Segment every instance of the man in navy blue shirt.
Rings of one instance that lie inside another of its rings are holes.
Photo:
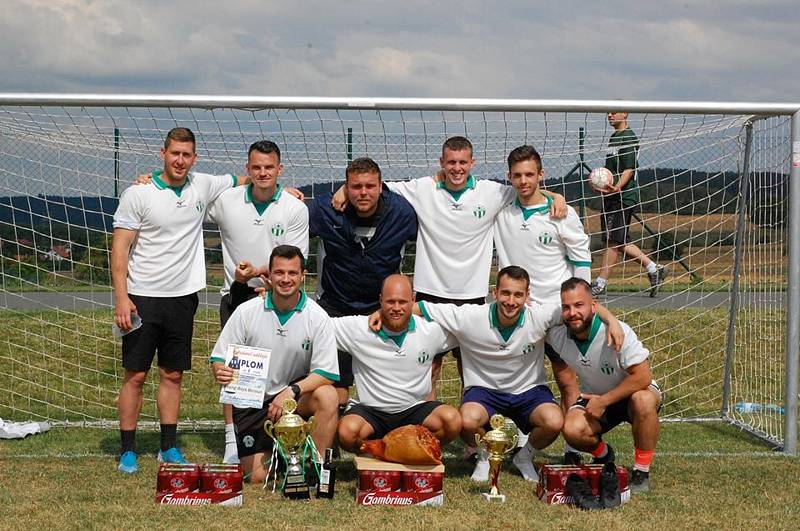
[[[415,211],[405,199],[383,187],[379,165],[369,158],[357,158],[350,163],[345,172],[348,203],[342,213],[331,207],[331,192],[317,197],[309,206],[309,232],[311,237],[319,236],[317,300],[331,317],[354,315],[369,315],[378,309],[382,282],[388,275],[400,272],[405,243],[416,239],[418,226]],[[340,380],[336,385],[340,405],[346,404],[349,396],[348,388],[353,385],[352,360],[348,353],[339,351]]]

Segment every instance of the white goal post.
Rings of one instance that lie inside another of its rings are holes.
[[[35,94],[0,94],[0,419],[44,419],[62,425],[112,425],[116,418],[115,401],[122,375],[120,345],[111,335],[112,305],[108,266],[110,223],[118,196],[138,175],[159,167],[158,151],[169,128],[186,126],[197,134],[198,172],[242,174],[248,145],[263,138],[278,143],[286,170],[280,180],[312,197],[342,181],[345,166],[353,157],[368,156],[378,161],[387,180],[411,179],[436,172],[443,140],[454,135],[466,135],[475,146],[475,177],[505,181],[508,151],[522,144],[534,145],[542,155],[547,187],[566,196],[592,237],[593,277],[602,261],[598,197],[586,183],[590,169],[603,165],[611,130],[605,114],[613,110],[628,112],[631,127],[639,139],[638,187],[641,200],[630,231],[635,243],[672,272],[658,297],[649,299],[647,277],[638,263],[625,259],[613,271],[604,303],[630,324],[651,352],[654,375],[665,390],[663,417],[669,420],[716,420],[735,424],[789,454],[797,452],[798,349],[800,337],[800,104],[542,100],[375,98],[312,98]],[[183,424],[217,424],[222,415],[205,364],[219,328],[216,306],[221,279],[218,232],[208,225],[205,240],[209,284],[195,322],[194,370],[184,378]],[[457,374],[450,365],[438,390],[442,398],[456,403],[461,395]],[[143,419],[156,420],[154,383],[147,385]],[[403,268],[411,273],[414,253],[410,251]],[[317,281],[310,275],[307,288],[313,292]]]

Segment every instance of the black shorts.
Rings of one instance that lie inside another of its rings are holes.
[[[234,282],[229,293],[225,294],[221,299],[219,309],[221,327],[223,328],[234,311],[240,304],[258,296],[258,293],[248,285]]]
[[[398,413],[390,413],[384,412],[376,408],[359,404],[353,404],[343,415],[357,415],[361,417],[372,426],[374,433],[371,437],[373,439],[381,439],[389,432],[399,427],[409,425],[422,425],[427,417],[443,402],[435,401],[428,401],[418,404]]]
[[[629,412],[629,406],[630,398],[626,398],[607,407],[603,415],[599,420],[601,427],[601,434],[604,434],[623,422],[632,423]],[[569,409],[576,408],[584,409],[589,401],[580,396],[574,405]],[[655,384],[651,382],[650,387],[661,396],[660,388]],[[656,412],[660,412],[663,403],[662,399]]]
[[[603,241],[624,245],[630,243],[629,228],[634,210],[636,206],[624,206],[619,198],[604,198],[601,219],[601,230]]]
[[[275,396],[265,399],[262,408],[241,408],[233,407],[233,420],[239,458],[259,453],[267,453],[271,451],[273,446],[273,441],[266,433],[264,429],[264,424],[268,417],[268,409]]]
[[[458,299],[446,298],[420,292],[416,292],[416,301],[418,302],[422,301],[434,303],[446,303],[453,304],[460,306],[467,304],[473,304],[480,305],[485,304],[486,300],[485,297],[469,299]],[[453,357],[460,360],[461,353],[460,348],[456,347],[451,350]],[[441,360],[448,351],[437,353],[434,357],[435,360]]]
[[[346,389],[354,385],[354,378],[352,366],[352,356],[348,352],[339,350],[337,352],[339,371],[339,381],[333,383],[334,388],[342,388]],[[379,308],[378,306],[371,310],[366,312],[342,309],[333,305],[320,298],[317,302],[326,312],[330,318],[349,316],[369,315]]]
[[[149,371],[157,351],[158,355],[158,367],[183,371],[191,369],[191,348],[194,318],[199,302],[198,295],[196,293],[179,297],[152,297],[128,295],[135,305],[142,320],[142,327],[122,337],[122,346],[123,368],[133,371]]]

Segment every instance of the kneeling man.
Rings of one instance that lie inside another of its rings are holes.
[[[438,325],[412,316],[414,298],[410,278],[395,273],[384,280],[380,297],[380,312],[382,327],[375,333],[368,326],[369,316],[356,316],[333,318],[332,322],[339,348],[351,354],[353,359],[353,373],[360,401],[349,408],[339,422],[338,432],[340,445],[348,451],[357,452],[364,440],[381,438],[393,429],[410,424],[418,424],[428,428],[444,445],[456,438],[461,430],[461,417],[455,408],[435,400],[425,400],[431,391],[431,370],[433,359],[438,352],[447,351],[456,345],[455,340]]]
[[[235,344],[271,349],[265,400],[262,408],[234,408],[233,413],[238,453],[245,472],[252,482],[265,481],[267,472],[262,460],[272,444],[262,427],[267,418],[275,422],[281,417],[283,401],[290,398],[297,400],[297,413],[307,418],[313,415],[317,421],[311,435],[319,453],[333,445],[338,416],[337,395],[331,384],[339,378],[336,344],[329,318],[323,310],[301,290],[305,273],[304,258],[299,248],[289,245],[279,245],[272,250],[268,266],[272,288],[263,299],[258,297],[240,305],[231,316],[223,329],[210,357],[212,371],[218,383],[223,385],[231,382],[234,370],[225,366],[225,355],[228,345]],[[318,455],[312,457],[321,464],[322,458]]]
[[[563,414],[546,383],[544,360],[544,339],[548,329],[560,323],[559,307],[554,304],[527,304],[530,280],[526,269],[511,264],[498,272],[493,304],[464,306],[419,302],[415,308],[428,320],[436,322],[455,337],[461,347],[465,391],[462,400],[461,411],[463,426],[462,437],[467,444],[474,444],[476,433],[483,434],[493,414],[499,413],[512,419],[519,429],[529,434],[527,442],[513,458],[513,463],[527,481],[535,481],[539,479],[532,462],[534,452],[550,445],[558,436],[563,426]],[[479,448],[479,458],[471,478],[476,481],[487,481],[489,472],[488,453]],[[601,317],[609,320],[616,344],[622,342],[621,332],[614,317],[601,307]],[[574,373],[564,363],[552,365],[557,381],[565,381],[565,371],[574,383]]]
[[[623,422],[631,423],[635,449],[635,461],[630,482],[631,491],[646,491],[649,487],[649,472],[660,429],[658,414],[662,401],[661,392],[652,377],[648,359],[649,353],[628,325],[620,323],[626,335],[621,350],[617,353],[603,341],[605,326],[596,315],[597,303],[592,297],[590,284],[581,279],[571,278],[562,284],[561,290],[563,326],[552,329],[548,335],[548,342],[568,365],[575,369],[580,380],[580,399],[567,411],[563,433],[567,443],[594,456],[593,463],[603,463],[614,460],[614,450],[602,440],[602,435]]]

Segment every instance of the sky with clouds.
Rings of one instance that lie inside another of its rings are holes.
[[[224,2],[197,0],[4,0],[0,29],[4,58],[0,65],[0,92],[36,92],[209,94],[264,96],[460,97],[745,101],[799,102],[800,72],[796,60],[800,42],[800,7],[795,0],[703,0],[644,2],[561,0],[557,2],[511,0],[494,2],[463,0],[459,2],[407,0],[403,2],[298,0],[290,1],[228,0]]]

